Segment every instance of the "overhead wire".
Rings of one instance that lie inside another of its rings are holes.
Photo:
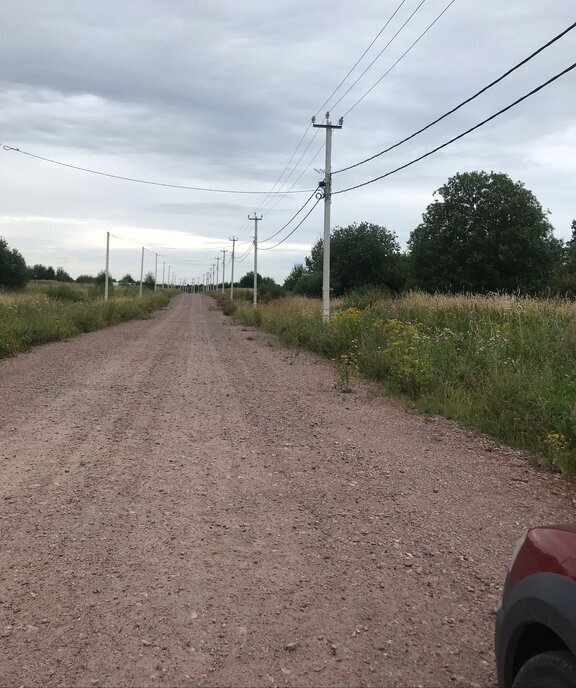
[[[316,194],[316,189],[306,201],[283,226],[279,229],[273,234],[265,239],[261,240],[262,243],[266,242],[270,240],[275,237],[287,228],[292,222],[304,209]]]
[[[337,101],[330,106],[330,109],[334,109],[343,100],[370,69],[403,30],[424,4],[427,0],[421,0],[417,6],[400,27],[384,47],[364,70],[355,80],[349,88],[341,95]],[[456,0],[452,0],[453,3]]]
[[[300,222],[294,227],[292,231],[281,240],[272,246],[270,247],[261,247],[258,249],[264,251],[273,249],[285,242],[288,238],[294,234],[310,215],[321,201],[323,197],[320,197]]]
[[[226,189],[206,187],[200,187],[159,182],[109,173],[66,163],[28,152],[18,148],[7,145],[3,145],[4,151],[12,151],[53,164],[105,177],[142,184],[162,187],[206,192],[210,192],[228,194],[237,194],[260,195],[268,193],[289,193],[276,191],[272,192],[246,190]],[[293,190],[289,192],[293,194],[300,193],[310,193],[310,189],[305,190]]]
[[[451,0],[449,3],[408,48],[378,80],[344,113],[343,117],[347,117],[376,87],[405,57],[422,39],[433,27],[454,3],[457,0]]]
[[[563,31],[509,69],[500,76],[454,107],[425,126],[394,144],[383,150],[365,159],[353,164],[335,171],[331,174],[336,174],[344,172],[366,163],[396,148],[419,135],[474,100],[487,91],[502,81],[515,71],[527,63],[576,27],[576,21]]]
[[[392,20],[404,4],[405,4],[406,0],[401,0],[401,1],[384,25],[379,31],[371,42],[345,76],[339,83],[324,102],[319,108],[315,116],[317,117],[324,108],[338,91],[355,69],[388,26]]]
[[[576,68],[576,62],[571,65],[513,102],[477,124],[424,154],[384,174],[364,182],[337,191],[333,191],[332,195],[342,194],[368,185],[392,175],[432,155],[471,133],[508,111],[530,97],[534,95],[558,79]]]

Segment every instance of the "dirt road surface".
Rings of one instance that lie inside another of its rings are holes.
[[[2,397],[0,463],[0,686],[486,686],[494,683],[492,639],[495,609],[513,546],[527,525],[574,519],[573,490],[557,477],[537,474],[517,453],[499,449],[443,420],[428,421],[370,393],[369,384],[358,383],[352,395],[337,392],[330,362],[268,344],[267,338],[234,324],[215,310],[207,296],[181,295],[153,319],[129,323],[45,347],[0,363]]]

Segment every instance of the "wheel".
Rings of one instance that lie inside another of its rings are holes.
[[[576,661],[573,655],[567,651],[545,652],[534,656],[523,665],[513,681],[512,688],[576,688]]]

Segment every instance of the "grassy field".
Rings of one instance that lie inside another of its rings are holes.
[[[149,317],[152,312],[166,305],[175,292],[166,290],[157,292],[144,291],[142,298],[138,298],[138,288],[126,287],[112,289],[110,301],[105,303],[101,292],[95,285],[39,281],[29,283],[24,291],[0,291],[0,358],[4,358],[26,350],[35,345],[66,338],[128,320]]]
[[[238,302],[233,315],[242,323],[259,326],[277,335],[284,344],[308,348],[334,360],[336,381],[344,390],[356,374],[379,381],[388,392],[409,398],[414,406],[425,413],[440,414],[481,430],[503,442],[531,451],[539,464],[576,474],[576,307],[573,301],[503,296],[434,296],[413,292],[395,300],[374,292],[364,292],[333,302],[333,314],[328,326],[323,326],[320,319],[321,301],[299,297],[286,298],[252,309],[250,304]]]

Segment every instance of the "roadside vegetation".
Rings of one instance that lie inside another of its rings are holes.
[[[253,307],[243,299],[226,308],[240,323],[260,327],[276,335],[286,345],[308,348],[334,361],[337,383],[344,391],[355,374],[377,380],[387,392],[405,397],[420,411],[430,414],[440,414],[476,428],[510,445],[528,450],[537,455],[539,464],[572,473],[576,473],[576,311],[574,302],[566,299],[542,299],[509,295],[432,295],[416,292],[394,297],[373,289],[364,289],[334,301],[331,319],[327,327],[321,323],[321,301],[296,295]]]
[[[157,291],[145,290],[139,299],[136,287],[116,287],[111,289],[110,300],[106,303],[103,299],[103,285],[96,283],[82,283],[47,281],[28,282],[25,288],[17,290],[0,290],[0,358],[4,358],[26,350],[35,345],[67,338],[128,320],[149,317],[153,311],[166,306],[175,292],[171,290]]]

